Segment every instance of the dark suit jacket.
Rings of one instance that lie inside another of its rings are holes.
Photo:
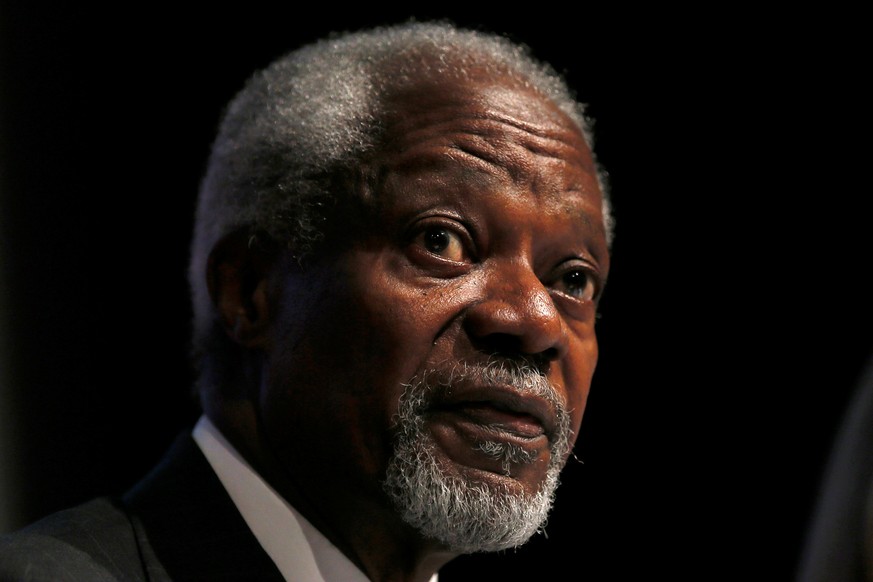
[[[20,531],[0,537],[0,581],[102,582],[107,581],[283,581],[281,574],[257,541],[192,438],[186,434],[178,439],[159,465],[139,484],[121,498],[99,498],[77,507],[54,514]]]

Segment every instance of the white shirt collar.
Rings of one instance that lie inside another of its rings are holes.
[[[343,554],[260,477],[224,437],[205,415],[200,418],[192,433],[193,437],[254,535],[287,581],[302,582],[368,582],[368,578]],[[435,574],[430,582],[438,582]]]

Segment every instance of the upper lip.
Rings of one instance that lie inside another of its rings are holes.
[[[531,416],[542,426],[547,437],[551,440],[552,436],[556,430],[556,409],[547,399],[518,389],[508,384],[490,384],[486,385],[478,384],[470,386],[459,383],[455,383],[434,404],[438,406],[452,406],[470,403],[490,405],[499,410],[503,410],[518,414],[526,414]]]

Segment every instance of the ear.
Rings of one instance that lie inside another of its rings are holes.
[[[270,318],[268,284],[268,276],[275,262],[275,253],[262,247],[246,229],[226,236],[214,246],[207,263],[207,279],[210,296],[222,319],[226,332],[237,343],[246,348],[252,349],[261,348],[265,345],[267,328]]]

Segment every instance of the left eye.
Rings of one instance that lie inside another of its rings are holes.
[[[558,290],[565,294],[580,300],[591,300],[595,297],[596,285],[593,276],[585,270],[581,269],[574,269],[566,272],[560,276],[555,285]]]
[[[416,237],[414,242],[420,245],[429,253],[454,262],[462,262],[468,259],[464,243],[458,234],[447,228],[439,226],[431,226],[420,232]]]

